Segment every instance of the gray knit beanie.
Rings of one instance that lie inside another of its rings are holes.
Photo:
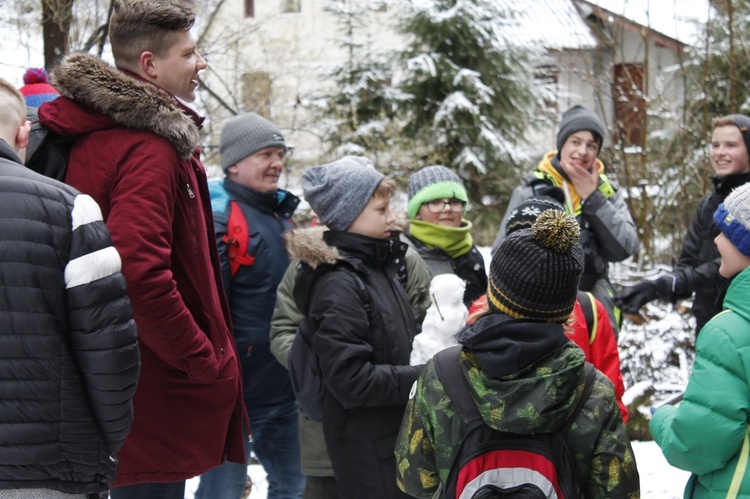
[[[750,156],[750,117],[740,114],[733,114],[725,117],[732,120],[736,124],[740,131],[742,136],[745,147]]]
[[[367,158],[352,156],[346,156],[331,163],[308,168],[302,173],[302,185],[305,198],[319,217],[321,224],[326,225],[330,230],[346,231],[371,199],[375,191],[385,176],[376,170]]]
[[[269,121],[253,112],[240,114],[227,121],[221,131],[220,142],[221,168],[225,171],[231,166],[260,150],[271,146],[283,148],[286,153],[287,148],[283,137],[279,129]]]
[[[415,219],[421,205],[435,199],[450,198],[455,198],[468,203],[468,197],[461,178],[453,171],[443,165],[431,165],[419,169],[410,176],[408,184],[408,203],[407,208],[409,219]]]
[[[564,112],[560,124],[557,136],[556,144],[559,157],[560,152],[568,137],[574,133],[583,130],[591,131],[599,140],[599,147],[597,154],[601,151],[607,133],[604,125],[597,115],[591,111],[580,105],[576,105]]]

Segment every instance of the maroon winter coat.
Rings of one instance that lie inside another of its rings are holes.
[[[199,475],[229,459],[244,463],[242,426],[245,419],[238,360],[230,330],[230,317],[221,283],[206,176],[196,147],[201,119],[160,87],[119,71],[93,57],[79,54],[65,58],[52,75],[63,97],[44,105],[39,112],[41,123],[61,135],[86,134],[76,141],[71,152],[66,182],[93,197],[99,203],[114,244],[120,254],[137,325],[143,363],[134,402],[134,420],[131,431],[118,457],[120,463],[114,486],[151,482],[173,482]]]

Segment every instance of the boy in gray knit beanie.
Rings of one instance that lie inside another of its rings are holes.
[[[406,291],[411,271],[407,272],[406,254],[408,246],[390,235],[395,219],[390,209],[390,200],[396,189],[395,182],[374,169],[365,158],[345,157],[331,163],[306,169],[302,176],[303,195],[330,231],[317,228],[296,229],[286,236],[290,256],[299,262],[293,294],[296,306],[306,317],[299,327],[288,357],[300,407],[321,421],[327,451],[333,468],[338,496],[349,498],[365,495],[374,498],[395,498],[406,497],[398,488],[396,479],[395,440],[411,388],[422,366],[408,366],[414,337],[419,328]],[[316,378],[298,360],[316,357],[320,373]],[[336,423],[345,420],[346,426]]]
[[[320,223],[332,230],[344,231],[348,229],[368,203],[385,176],[376,170],[367,158],[352,156],[346,156],[331,163],[306,169],[302,176],[302,184],[304,196],[320,219]]]

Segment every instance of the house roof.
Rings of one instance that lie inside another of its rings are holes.
[[[529,46],[540,46],[551,50],[574,49],[591,49],[599,47],[599,42],[578,12],[572,0],[548,0],[540,1],[518,0],[499,0],[515,13],[517,23],[504,27],[504,33],[509,39],[514,40]]]
[[[711,11],[709,0],[576,0],[584,11],[588,7],[593,9],[596,16],[611,22],[624,22],[639,26],[650,28],[655,34],[663,36],[683,45],[691,45],[696,43],[700,35],[701,25],[706,22]]]
[[[584,19],[592,13],[607,23],[620,23],[632,28],[649,27],[656,38],[666,45],[676,46],[693,44],[698,40],[701,24],[705,23],[710,11],[710,0],[547,0],[541,1],[519,0],[498,0],[516,14],[514,21],[503,26],[503,33],[507,38],[528,46],[542,47],[549,50],[594,49],[602,46],[598,35]]]

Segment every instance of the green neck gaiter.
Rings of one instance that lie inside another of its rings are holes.
[[[462,219],[462,225],[458,227],[448,227],[417,220],[410,220],[409,233],[414,237],[430,247],[437,247],[446,253],[452,258],[456,258],[469,252],[473,245],[472,237],[469,231],[472,227],[471,222]]]

